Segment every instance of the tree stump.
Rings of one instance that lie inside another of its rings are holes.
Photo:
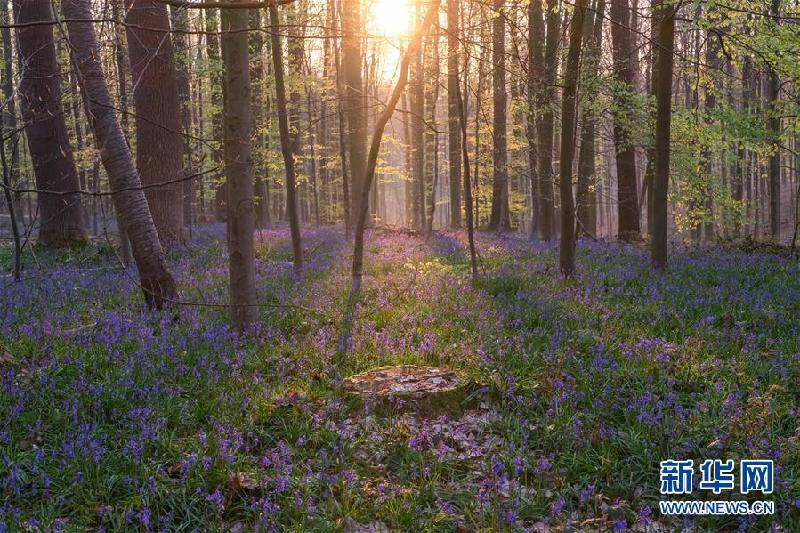
[[[364,405],[373,408],[376,413],[382,415],[401,412],[411,412],[425,418],[436,418],[443,415],[458,416],[476,400],[476,385],[466,380],[453,371],[446,368],[413,366],[378,367],[343,380],[343,390],[351,397],[361,401]]]

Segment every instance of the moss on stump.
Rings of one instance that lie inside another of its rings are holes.
[[[436,418],[443,415],[452,416],[460,416],[467,407],[476,402],[477,385],[466,380],[453,371],[445,368],[406,365],[377,368],[351,376],[343,381],[343,389],[348,395],[382,415],[401,412],[410,412],[425,418]]]

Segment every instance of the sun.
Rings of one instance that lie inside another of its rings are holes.
[[[368,23],[371,32],[377,36],[390,37],[398,37],[407,35],[408,31],[410,7],[409,0],[373,0],[369,8]]]

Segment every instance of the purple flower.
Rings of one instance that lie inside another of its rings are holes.
[[[557,516],[561,514],[565,506],[565,500],[563,496],[559,496],[557,500],[551,505],[550,514],[552,516]]]

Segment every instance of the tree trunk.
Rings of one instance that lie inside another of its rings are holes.
[[[539,212],[540,216],[539,227],[542,240],[548,241],[553,238],[554,212],[555,210],[553,194],[554,176],[553,171],[554,113],[553,107],[556,96],[556,76],[558,68],[561,12],[559,13],[557,0],[547,0],[546,31],[544,58],[544,71],[541,76],[542,84],[540,94],[539,107],[542,111],[537,124],[538,149],[537,158],[539,189]]]
[[[250,71],[252,91],[251,90],[252,101],[251,106],[253,110],[252,125],[253,129],[252,136],[257,146],[254,151],[255,199],[256,227],[269,229],[271,225],[268,201],[268,192],[267,183],[269,171],[264,155],[268,149],[268,135],[263,132],[268,129],[268,119],[264,111],[268,109],[265,95],[266,89],[263,84],[265,72],[264,63],[264,41],[261,29],[261,10],[254,9],[249,11],[249,19]]]
[[[597,183],[596,175],[595,150],[597,122],[596,113],[589,102],[593,99],[591,94],[586,94],[581,120],[581,139],[579,151],[577,199],[577,217],[580,228],[591,236],[595,236],[597,231],[596,191]],[[592,78],[597,78],[599,71],[600,57],[602,49],[602,33],[605,10],[605,0],[596,0],[594,13],[588,13],[585,17],[584,22],[586,75]]]
[[[13,73],[13,54],[8,1],[2,0],[0,4],[0,19],[3,53],[2,88],[4,100],[4,106],[2,112],[2,128],[0,134],[8,141],[10,161],[7,160],[9,174],[8,178],[10,186],[19,187],[19,148],[16,118],[16,109],[14,96]],[[18,218],[17,223],[22,226],[24,218],[20,201],[22,195],[12,194],[11,199]]]
[[[23,120],[38,191],[51,191],[55,194],[38,192],[38,203],[40,224],[38,241],[41,245],[60,247],[85,242],[86,238],[83,223],[83,212],[79,193],[63,194],[69,191],[77,191],[80,186],[63,112],[61,100],[61,76],[55,50],[52,25],[34,23],[53,21],[53,15],[50,2],[46,0],[13,0],[15,24],[28,26],[19,28],[17,33],[19,53],[20,77],[19,90]]]
[[[456,94],[458,111],[461,133],[461,145],[464,167],[464,179],[463,183],[464,191],[464,206],[467,230],[468,243],[470,254],[471,273],[473,281],[478,279],[477,255],[474,237],[474,230],[473,211],[471,207],[473,201],[470,174],[470,167],[468,145],[466,107],[461,96],[460,86],[456,83]]]
[[[182,182],[183,202],[183,223],[190,233],[194,215],[195,191],[195,180],[187,178],[194,173],[193,164],[191,160],[191,146],[189,136],[192,130],[190,77],[189,73],[190,57],[186,34],[181,32],[189,31],[189,22],[187,10],[183,8],[171,7],[172,26],[174,30],[179,30],[174,33],[174,47],[176,71],[176,80],[180,109],[183,155],[183,166],[181,176],[186,179]]]
[[[344,88],[344,104],[347,121],[347,140],[349,155],[350,200],[351,202],[350,211],[357,216],[360,211],[361,191],[365,176],[366,159],[367,117],[366,110],[367,106],[362,79],[362,56],[361,43],[362,39],[361,0],[342,0],[342,64]]]
[[[617,168],[618,206],[618,235],[621,240],[637,239],[640,231],[636,173],[635,150],[629,139],[628,125],[633,122],[627,111],[630,105],[630,99],[622,92],[627,91],[635,91],[635,58],[630,25],[630,8],[628,0],[611,0],[611,19],[612,53],[616,78],[620,85],[617,89],[616,102],[618,115],[614,121],[614,133]]]
[[[294,261],[294,274],[299,277],[302,273],[302,247],[297,208],[295,162],[292,147],[293,143],[290,135],[281,41],[279,33],[279,14],[276,6],[270,6],[269,10],[271,30],[271,50],[275,83],[276,102],[279,127],[281,150],[285,164],[287,215],[289,219]]]
[[[424,135],[425,131],[424,110],[424,79],[422,46],[416,49],[410,65],[410,104],[412,141],[411,145],[412,155],[414,194],[413,198],[414,226],[418,231],[424,231],[425,223],[425,177],[424,173],[425,161],[425,152]],[[421,23],[421,1],[417,0],[415,4],[415,25],[417,29]]]
[[[211,121],[211,138],[214,142],[210,143],[211,158],[219,170],[223,167],[223,119],[222,110],[224,94],[222,75],[222,66],[220,58],[219,15],[219,9],[202,10],[205,16],[206,50],[208,60],[210,97],[211,103],[209,114]],[[227,213],[227,187],[225,183],[226,178],[224,170],[211,175],[214,192],[213,206],[215,218],[219,220],[224,220]]]
[[[182,128],[177,79],[173,55],[172,41],[169,32],[170,27],[166,4],[155,0],[126,0],[126,31],[131,69],[136,128],[136,165],[143,184],[148,187],[145,192],[162,245],[169,245],[183,241],[183,182],[179,181],[183,175],[183,162],[184,144],[181,134]],[[165,185],[153,186],[171,181]]]
[[[250,85],[248,40],[246,30],[248,26],[248,9],[223,9],[221,13],[221,47],[224,70],[223,79],[223,120],[225,173],[227,185],[227,213],[230,283],[231,318],[235,327],[243,329],[255,322],[258,316],[256,300],[254,254],[254,236],[255,222],[253,170],[250,137],[252,130],[252,115]]]
[[[457,229],[461,227],[461,190],[460,183],[461,179],[460,118],[458,112],[457,92],[459,88],[458,84],[459,74],[459,4],[458,0],[447,0],[447,42],[448,52],[447,63],[448,117],[448,167],[450,214],[450,228]]]
[[[658,25],[657,40],[653,45],[656,52],[657,75],[655,77],[657,105],[653,191],[653,226],[651,246],[651,259],[654,269],[664,269],[667,264],[667,232],[668,226],[667,205],[670,165],[670,137],[672,94],[673,53],[675,30],[675,8],[666,0],[655,0],[653,7],[653,21]]]
[[[507,105],[505,51],[505,15],[502,11],[504,4],[503,0],[494,0],[493,37],[493,150],[492,156],[493,164],[493,179],[491,212],[488,229],[499,231],[510,231],[510,215],[509,210],[508,187],[507,120]]]
[[[564,81],[561,116],[562,116],[560,160],[561,237],[560,244],[560,268],[563,276],[569,278],[573,276],[575,269],[575,216],[572,180],[573,159],[575,147],[575,133],[577,90],[579,73],[583,22],[587,0],[576,0],[575,12],[571,23],[569,45]]]
[[[73,62],[80,76],[85,106],[94,134],[96,144],[110,181],[114,204],[123,227],[130,239],[133,255],[140,277],[140,282],[147,304],[159,308],[177,298],[177,289],[167,264],[131,154],[122,132],[101,66],[99,45],[91,22],[82,22],[92,20],[91,4],[89,0],[62,0],[62,8],[70,40]]]
[[[780,145],[781,123],[779,104],[779,95],[780,81],[779,76],[772,65],[768,65],[767,93],[766,98],[768,105],[768,112],[767,126],[773,146],[773,151],[769,158],[769,168],[768,172],[769,178],[770,224],[770,235],[774,241],[779,242],[781,238],[781,222],[780,215],[781,193],[781,149]],[[780,0],[771,0],[771,13],[777,23],[780,12]]]
[[[531,228],[530,237],[535,238],[539,231],[539,179],[537,166],[538,150],[536,133],[537,117],[542,113],[540,93],[542,86],[541,82],[544,69],[544,54],[543,45],[545,34],[541,1],[529,1],[527,9],[529,38],[528,43],[527,103],[527,117],[526,138],[528,146],[528,166],[531,194]]]

